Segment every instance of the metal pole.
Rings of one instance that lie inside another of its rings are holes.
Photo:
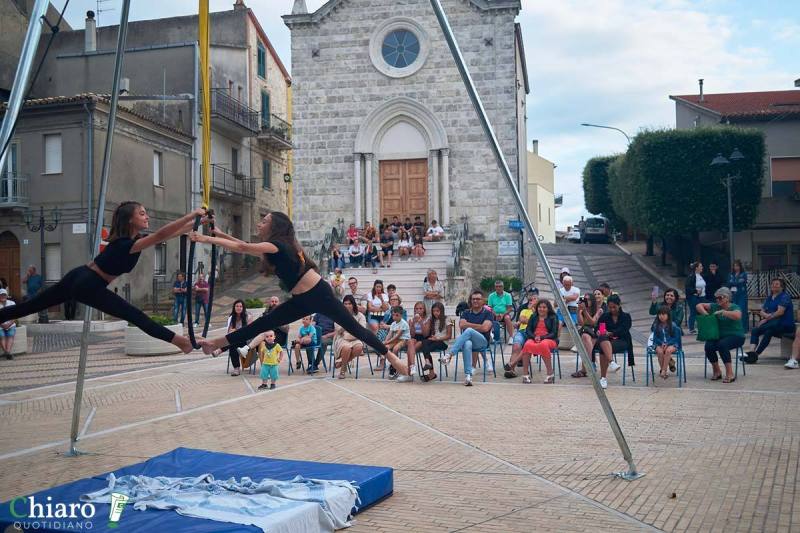
[[[127,35],[130,0],[123,0],[122,10],[119,27],[109,113],[98,203],[97,208],[96,224],[93,233],[92,245],[88,254],[90,259],[99,247],[103,224],[113,139],[116,119],[119,93],[119,87]],[[70,448],[66,455],[75,456],[81,453],[75,447],[78,437],[80,413],[88,352],[88,339],[91,316],[91,310],[90,306],[85,306],[79,363],[73,407],[73,412],[70,436]]]
[[[728,211],[729,239],[730,261],[730,272],[733,272],[733,263],[735,259],[734,250],[734,227],[733,222],[732,199],[732,194],[731,190],[732,184],[732,176],[728,175],[726,179]]]
[[[590,357],[581,341],[577,328],[568,311],[564,300],[559,291],[553,274],[516,186],[509,168],[471,77],[439,0],[430,1],[473,105],[486,135],[499,167],[508,184],[518,211],[530,234],[537,257],[569,331],[578,349],[579,354],[589,374],[596,393],[629,468],[628,472],[620,472],[615,475],[627,480],[637,479],[645,474],[637,471],[632,454],[604,390],[600,386],[598,377],[591,363]]]
[[[27,89],[31,73],[33,61],[35,57],[42,30],[42,23],[41,19],[45,14],[49,4],[49,0],[36,0],[31,14],[27,31],[20,54],[20,61],[17,68],[6,112],[0,130],[0,169],[4,168],[5,162],[10,145],[8,142],[12,135],[15,122],[23,104],[23,99]],[[8,145],[8,150],[4,148]]]
[[[40,234],[40,259],[42,272],[43,286],[44,287],[46,283],[46,259],[45,236],[45,221],[44,217],[43,206],[40,206],[39,230]],[[49,323],[48,310],[49,309],[45,308],[39,313],[39,323],[45,324]]]

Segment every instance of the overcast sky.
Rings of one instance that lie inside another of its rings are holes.
[[[564,207],[557,210],[557,229],[575,222],[584,211],[580,172],[590,157],[625,151],[627,141],[622,134],[609,130],[581,127],[582,122],[616,126],[632,136],[642,128],[674,127],[674,104],[667,95],[697,93],[697,78],[704,78],[706,93],[744,91],[793,89],[793,80],[800,78],[800,0],[525,0],[518,20],[522,26],[531,90],[528,100],[528,140],[539,139],[539,153],[556,164],[556,192],[564,192]],[[292,0],[244,0],[255,12],[286,66],[290,68],[290,35],[279,16],[291,12]],[[134,0],[130,20],[160,18],[197,12],[196,0]],[[66,17],[73,27],[82,28],[86,9],[98,10],[96,0],[72,0]],[[100,7],[100,25],[117,24],[121,0],[103,0]],[[232,1],[210,0],[212,12],[231,8]],[[324,0],[307,0],[309,11],[318,8]]]

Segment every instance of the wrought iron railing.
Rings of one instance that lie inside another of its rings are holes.
[[[800,264],[779,269],[748,272],[748,297],[759,298],[766,298],[771,292],[770,286],[773,279],[780,279],[784,281],[787,291],[792,298],[800,298]]]
[[[29,175],[15,172],[2,172],[0,175],[0,208],[5,207],[25,207],[29,206],[29,198],[28,189]]]
[[[260,130],[259,119],[259,113],[242,102],[230,96],[227,89],[218,89],[211,89],[211,113],[216,114],[229,120],[255,133]]]
[[[220,165],[212,164],[212,190],[227,195],[235,195],[251,199],[255,199],[255,181],[259,178],[253,178],[237,172],[233,172],[229,169]]]
[[[462,261],[466,248],[466,243],[469,239],[469,228],[467,216],[463,216],[460,223],[451,225],[449,230],[451,239],[453,240],[451,257],[448,258],[447,267],[447,273],[448,279],[464,275]]]
[[[292,132],[292,128],[290,123],[276,115],[272,114],[272,115],[261,116],[261,133],[275,136],[291,144]]]

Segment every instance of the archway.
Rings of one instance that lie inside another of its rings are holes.
[[[20,277],[20,243],[13,233],[7,231],[0,234],[0,277],[6,279],[9,285],[9,290],[13,299],[21,300],[22,295]]]

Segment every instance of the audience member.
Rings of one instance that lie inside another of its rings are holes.
[[[16,323],[13,319],[0,324],[0,347],[3,351],[3,355],[9,360],[13,359],[12,351],[16,330]],[[8,298],[8,291],[4,288],[0,288],[0,309],[16,305],[14,301]]]
[[[399,307],[391,308],[392,318],[392,322],[390,326],[389,333],[384,343],[392,353],[399,354],[402,349],[405,348],[408,342],[411,338],[409,324],[402,317],[403,309]],[[396,373],[390,376],[390,380],[396,377],[399,382],[413,381],[413,375],[416,370],[413,365],[409,366],[409,375],[402,375],[398,377]],[[380,357],[377,370],[383,370],[385,363],[385,358]]]
[[[748,328],[748,290],[747,288],[748,276],[743,267],[741,260],[737,259],[733,261],[732,271],[728,280],[728,286],[731,290],[733,297],[733,302],[741,309],[743,326],[746,332]]]
[[[551,354],[558,344],[558,321],[555,312],[549,300],[542,300],[537,303],[537,312],[531,316],[526,329],[526,341],[522,349],[524,372],[523,383],[531,383],[527,370],[532,355],[540,356],[545,364],[547,375],[543,383],[554,384],[554,375],[551,358]]]
[[[718,267],[717,262],[711,261],[708,266],[708,271],[703,277],[706,283],[706,291],[707,299],[710,300],[716,294],[716,290],[723,286],[723,280],[722,276],[718,271]]]
[[[382,235],[386,228],[390,226],[390,225],[387,218],[383,218],[381,223],[379,227],[379,234],[381,234]]]
[[[373,242],[377,240],[378,234],[376,228],[368,220],[365,224],[364,230],[360,239],[365,242],[369,241]]]
[[[239,299],[234,302],[231,313],[227,321],[226,328],[227,334],[247,326],[249,320],[247,311],[243,300]],[[240,376],[240,355],[235,346],[229,346],[229,355],[232,366],[231,376]]]
[[[358,362],[357,358],[362,355],[364,347],[363,343],[339,325],[336,325],[333,346],[335,357],[335,368],[339,369],[338,379],[344,379],[346,376],[346,371],[351,360],[356,360],[356,366]],[[360,325],[366,326],[366,320],[363,314],[359,312],[356,304],[356,300],[350,295],[346,295],[343,301],[345,308],[353,314]]]
[[[195,318],[195,326],[200,326],[200,311],[202,307],[204,319],[208,321],[210,317],[208,308],[210,291],[210,284],[206,281],[204,272],[199,272],[197,281],[194,284],[194,297],[195,303],[194,308]]]
[[[685,291],[687,302],[689,309],[689,315],[687,324],[691,335],[696,333],[695,324],[696,311],[698,303],[705,301],[706,291],[706,282],[702,275],[703,270],[703,266],[701,262],[697,261],[690,265],[691,272],[687,278],[685,284]]]
[[[343,275],[341,267],[336,267],[333,274],[330,279],[330,283],[332,288],[334,292],[338,298],[342,298],[345,293],[345,279]]]
[[[662,305],[657,312],[656,318],[651,327],[652,336],[654,349],[659,363],[659,373],[662,379],[667,379],[672,368],[671,362],[676,351],[681,348],[681,331],[679,325],[672,320],[671,309],[666,305]]]
[[[182,325],[185,319],[187,284],[185,280],[185,276],[183,272],[178,272],[176,276],[176,280],[173,284],[172,292],[174,297],[173,312],[173,321]]]
[[[523,304],[519,310],[518,315],[517,330],[513,337],[513,342],[511,358],[508,364],[504,365],[505,377],[510,378],[517,377],[513,370],[522,357],[522,348],[526,340],[526,336],[525,332],[530,318],[536,311],[539,292],[537,288],[531,288],[527,294],[527,302]]]
[[[333,320],[329,317],[321,313],[316,313],[313,318],[314,324],[320,328],[321,336],[319,340],[319,347],[313,365],[311,366],[310,373],[316,373],[319,366],[324,360],[328,347],[331,346],[335,335],[335,325]],[[361,325],[366,327],[366,322]]]
[[[603,292],[599,289],[595,289],[591,296],[587,293],[579,303],[578,320],[579,332],[581,336],[581,341],[594,364],[594,348],[598,339],[597,329],[600,318],[607,312],[607,306]],[[587,376],[587,371],[585,365],[581,361],[581,368],[570,375],[574,378],[581,378]],[[609,366],[612,372],[618,371],[620,367],[616,362],[612,360]]]
[[[380,247],[379,256],[381,267],[391,267],[395,238],[391,230],[387,228],[384,232],[380,239]]]
[[[792,344],[790,357],[784,367],[788,369],[795,369],[800,368],[800,325],[797,325],[795,331],[795,336],[794,340]]]
[[[412,245],[413,243],[412,253],[414,260],[419,261],[424,257],[425,253],[423,230],[416,226],[412,230]]]
[[[384,312],[389,309],[388,295],[384,291],[383,281],[379,279],[376,279],[370,292],[366,295],[368,319],[380,320],[383,318]]]
[[[410,235],[414,227],[412,222],[411,221],[410,217],[406,217],[403,224],[403,229]]]
[[[683,307],[680,303],[680,297],[678,291],[672,288],[668,288],[664,293],[662,302],[658,303],[655,293],[651,293],[651,304],[649,310],[650,315],[655,317],[661,307],[665,306],[669,308],[670,310],[671,321],[675,323],[679,326],[682,324],[684,316],[684,311]]]
[[[402,227],[402,225],[398,217],[394,215],[390,228],[393,237],[395,241],[399,240],[399,233]]]
[[[295,355],[296,369],[302,369],[301,349],[305,349],[307,356],[307,367],[309,371],[314,368],[315,356],[313,350],[313,346],[317,345],[317,333],[316,329],[312,323],[312,316],[306,316],[302,318],[302,325],[299,330],[299,336],[297,340],[292,341],[292,349]]]
[[[444,237],[444,231],[442,227],[437,224],[439,223],[435,220],[432,220],[431,225],[428,229],[424,238],[424,240],[429,241],[441,241]]]
[[[444,298],[445,288],[436,271],[432,269],[427,271],[427,276],[423,284],[423,301],[427,311],[429,314],[431,308],[434,303],[439,302],[444,303]]]
[[[612,361],[614,353],[628,352],[628,366],[634,366],[632,340],[630,333],[632,323],[630,315],[623,311],[619,295],[613,295],[608,298],[607,306],[608,310],[599,318],[597,331],[598,337],[595,346],[599,348],[601,373],[600,386],[605,389],[608,385],[606,375]]]
[[[464,386],[472,386],[473,359],[477,360],[478,353],[489,346],[494,317],[491,311],[484,308],[484,297],[483,292],[475,289],[470,296],[470,307],[461,314],[459,325],[462,332],[449,348],[443,363],[447,364],[461,350],[463,358],[465,377]]]
[[[565,302],[569,313],[575,323],[577,324],[578,312],[578,301],[581,295],[579,288],[573,285],[573,278],[567,274],[561,279],[562,285],[559,289],[559,291]],[[557,316],[560,322],[564,324],[564,319],[559,308],[557,312]]]
[[[359,237],[359,232],[354,223],[351,223],[346,233],[347,238],[348,242],[357,241],[358,241]]]
[[[355,277],[351,276],[348,281],[349,294],[354,297],[358,307],[359,312],[366,315],[367,311],[367,306],[366,295],[359,292],[357,279]]]
[[[400,258],[409,258],[413,248],[413,244],[408,233],[405,229],[401,229],[400,234],[398,245],[398,252]]]
[[[351,267],[360,267],[363,259],[363,249],[361,245],[355,240],[351,240],[350,245],[348,251],[348,256]]]
[[[257,345],[258,353],[261,364],[260,378],[262,379],[262,384],[257,388],[260,390],[275,390],[279,374],[278,369],[283,357],[283,351],[281,345],[276,342],[276,336],[273,330],[264,331],[265,340]]]
[[[731,351],[743,346],[745,339],[745,335],[741,320],[741,311],[736,304],[731,303],[732,294],[729,288],[720,288],[715,293],[716,304],[698,303],[696,307],[697,312],[703,315],[713,314],[717,317],[719,328],[719,339],[706,341],[704,348],[706,357],[713,367],[713,374],[710,379],[714,381],[722,379],[724,383],[732,383],[736,380],[731,360]],[[725,365],[725,376],[723,380],[718,360],[717,353]]]
[[[30,265],[27,270],[26,277],[22,280],[26,287],[26,292],[25,299],[30,299],[41,290],[43,283],[42,276],[38,274],[35,265]]]
[[[420,216],[415,216],[414,223],[413,225],[415,229],[419,231],[420,235],[424,234],[425,230],[425,225]]]
[[[337,268],[341,269],[345,268],[345,260],[344,256],[340,250],[338,243],[333,243],[331,251],[331,256],[329,259],[329,272],[334,272]]]
[[[501,280],[495,280],[495,291],[490,294],[488,300],[488,304],[494,315],[494,319],[499,323],[504,323],[508,340],[508,344],[513,344],[514,331],[513,318],[514,314],[513,301],[511,294],[504,291],[504,282]]]
[[[364,252],[363,257],[363,263],[365,268],[369,266],[372,270],[375,274],[377,271],[378,260],[379,254],[376,246],[372,240],[368,240],[363,248]]]
[[[276,336],[276,341],[284,348],[288,348],[288,334],[291,326],[287,324],[278,328],[275,332]],[[268,307],[262,315],[263,316],[271,312],[280,304],[280,299],[276,296],[271,296],[269,300]]]
[[[610,286],[607,282],[602,282],[604,283],[600,283],[599,288],[603,295],[604,300],[603,301],[604,305],[607,301],[608,297],[612,295],[613,294],[618,294],[612,290]]]
[[[409,367],[415,363],[416,357],[416,353],[421,350],[423,342],[431,336],[431,327],[430,320],[423,302],[419,301],[414,304],[414,314],[409,325],[411,332],[411,339],[408,343],[407,350],[408,361]]]
[[[771,281],[770,289],[771,293],[765,301],[759,313],[761,319],[752,330],[750,339],[751,347],[743,358],[746,363],[751,364],[757,363],[759,357],[767,347],[773,337],[778,338],[795,330],[793,305],[791,297],[787,291],[784,280],[776,278]]]
[[[426,363],[423,367],[424,374],[422,378],[425,382],[435,380],[437,376],[434,370],[431,351],[443,351],[447,349],[447,341],[451,340],[453,336],[453,330],[454,324],[446,319],[444,304],[440,302],[434,302],[431,308],[430,319],[430,335],[427,339],[423,340],[421,350]]]

